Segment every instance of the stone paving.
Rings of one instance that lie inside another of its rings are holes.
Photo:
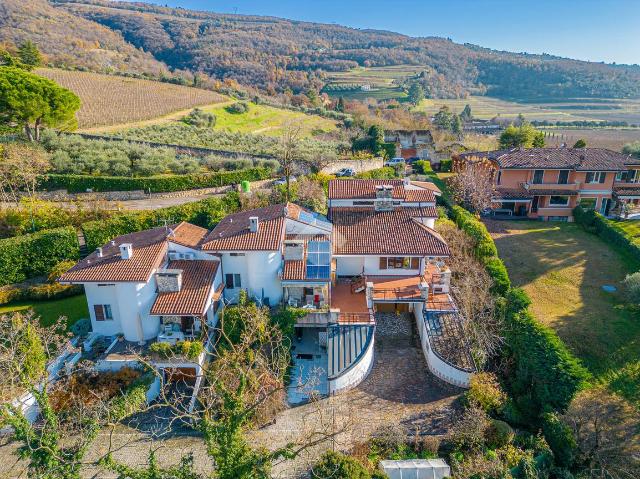
[[[279,478],[293,478],[306,477],[305,472],[324,450],[331,448],[348,451],[357,443],[364,442],[373,435],[399,429],[410,438],[419,435],[442,435],[448,430],[454,411],[454,401],[462,391],[440,381],[429,372],[415,336],[410,316],[384,315],[379,324],[384,324],[382,334],[376,336],[374,367],[369,376],[356,388],[326,399],[283,411],[273,423],[253,432],[249,437],[253,444],[274,448],[309,436],[313,431],[337,432],[333,440],[326,441],[302,453],[296,460],[274,465],[274,475]],[[134,465],[144,464],[150,448],[161,446],[158,456],[160,464],[175,464],[182,455],[190,452],[194,454],[196,467],[203,472],[210,472],[212,467],[201,438],[184,427],[152,443],[148,434],[121,426],[110,436],[105,433],[93,445],[86,459],[89,464],[106,452],[110,441],[118,449],[114,455],[116,459]],[[0,447],[0,478],[26,477],[23,466],[17,460],[12,446]],[[87,478],[111,479],[115,476],[88,465],[82,475]]]

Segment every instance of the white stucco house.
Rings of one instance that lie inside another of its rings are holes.
[[[368,373],[373,364],[376,311],[414,314],[431,370],[453,384],[466,386],[473,365],[467,354],[452,351],[447,336],[453,330],[464,351],[463,339],[457,336],[455,326],[461,319],[449,294],[450,273],[445,265],[450,249],[435,229],[437,189],[431,184],[406,180],[368,180],[348,179],[330,181],[327,218],[292,203],[274,205],[228,215],[211,230],[185,223],[119,236],[86,257],[61,277],[60,282],[84,285],[94,334],[122,338],[105,357],[112,369],[127,362],[126,346],[144,348],[155,342],[175,343],[184,340],[203,340],[209,347],[223,307],[236,302],[242,290],[261,305],[272,307],[287,305],[309,310],[296,324],[294,360],[314,362],[315,369],[326,371],[318,385],[321,394],[331,394],[358,384]],[[191,367],[195,378],[201,365],[201,360],[158,365],[183,373]],[[292,403],[305,396],[291,391]],[[299,374],[298,383],[305,382],[304,372]]]

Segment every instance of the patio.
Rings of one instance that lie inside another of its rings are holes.
[[[293,340],[292,351],[293,366],[291,372],[291,380],[287,392],[288,402],[293,405],[304,403],[315,397],[323,397],[328,395],[328,384],[327,373],[328,357],[326,347],[326,328],[300,328],[297,332],[297,337]],[[325,347],[321,347],[321,341],[324,334]]]

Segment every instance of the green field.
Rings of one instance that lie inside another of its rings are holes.
[[[262,105],[249,104],[249,111],[241,114],[230,113],[225,109],[226,105],[210,105],[201,109],[207,112],[213,113],[216,117],[215,129],[224,130],[231,132],[250,133],[277,136],[281,135],[284,127],[289,123],[302,126],[304,136],[308,137],[318,133],[329,132],[336,129],[336,121],[316,115],[310,115],[299,112]]]
[[[38,315],[43,326],[48,326],[54,323],[61,316],[66,316],[68,326],[83,318],[88,318],[89,314],[87,305],[86,296],[83,294],[66,298],[48,301],[28,302],[19,302],[0,306],[0,314],[4,314],[16,311],[26,311],[32,308],[37,316]]]
[[[513,285],[524,288],[532,299],[531,310],[538,320],[553,328],[598,380],[640,405],[640,324],[637,310],[625,303],[621,290],[621,282],[627,274],[640,268],[638,262],[612,247],[593,234],[587,233],[579,225],[528,221],[488,221],[488,226],[496,242],[500,256],[506,263]],[[609,293],[602,290],[602,285],[615,285],[618,289],[617,293]]]
[[[341,96],[348,99],[352,99],[363,100],[367,98],[374,98],[378,100],[403,99],[407,96],[403,89],[399,86],[405,79],[416,76],[424,67],[412,65],[397,65],[399,66],[377,67],[366,68],[360,67],[347,72],[342,72],[330,73],[327,78],[327,85],[339,85],[343,84],[364,85],[370,85],[371,91],[364,91],[357,89],[346,91],[334,91],[326,90],[329,95],[335,97]]]

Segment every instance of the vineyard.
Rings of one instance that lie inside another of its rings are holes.
[[[101,126],[125,124],[159,117],[178,111],[185,110],[198,106],[221,102],[227,99],[223,96],[211,91],[160,82],[86,72],[69,71],[54,69],[38,69],[37,73],[52,80],[76,93],[81,99],[82,105],[77,114],[79,128],[83,129]]]

